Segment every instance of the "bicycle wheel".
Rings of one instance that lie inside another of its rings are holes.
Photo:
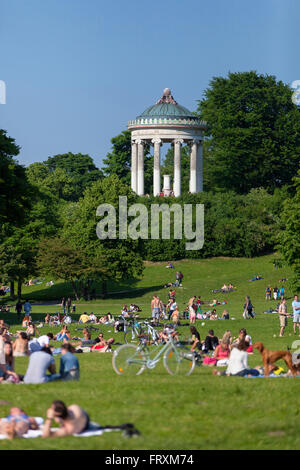
[[[112,364],[115,371],[118,375],[139,375],[145,370],[146,366],[145,364],[146,360],[144,352],[138,347],[134,345],[130,344],[126,344],[121,346],[114,352],[112,360]]]
[[[195,359],[193,353],[189,349],[184,346],[176,345],[177,346],[172,346],[168,349],[164,355],[163,362],[165,367],[169,374],[174,375],[190,375],[193,371],[195,367]]]

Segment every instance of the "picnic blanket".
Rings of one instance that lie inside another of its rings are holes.
[[[98,424],[94,422],[90,422],[89,427],[86,431],[78,434],[74,433],[73,436],[76,437],[84,437],[99,436],[106,432],[123,432],[124,436],[129,437],[135,436],[141,433],[131,424],[124,424],[119,426],[111,427],[103,427]],[[43,418],[39,417],[35,417],[35,419],[40,428],[36,430],[30,430],[21,437],[25,438],[34,438],[42,436],[42,427],[44,422]],[[6,435],[0,434],[0,440],[6,439],[7,437]],[[55,432],[59,428],[51,428],[51,431]]]
[[[293,378],[293,376],[289,376],[287,377],[284,375],[282,375],[270,374],[269,377],[264,376],[266,375],[249,376],[243,376],[246,378],[279,378],[277,377],[286,378]],[[296,378],[300,378],[300,375],[297,375]]]

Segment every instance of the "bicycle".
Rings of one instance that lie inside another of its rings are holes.
[[[137,320],[133,318],[134,319],[128,319],[130,320],[124,318],[124,340],[126,344],[130,341],[135,341],[139,336],[142,332],[141,330],[141,326]]]
[[[153,358],[151,358],[152,355],[147,346],[146,340],[142,338],[139,345],[125,344],[116,349],[113,354],[112,363],[114,371],[119,375],[139,375],[147,368],[153,370],[163,355],[163,363],[165,368],[170,375],[190,375],[193,371],[195,367],[195,358],[193,354],[186,346],[174,340],[172,334],[168,334],[169,338],[166,343],[156,346],[154,350],[155,354]]]
[[[151,323],[145,320],[142,324],[142,330],[140,334],[140,336],[144,335],[143,336],[149,344],[151,340],[155,345],[158,345],[158,342],[159,336],[157,332],[153,326],[152,327]],[[143,330],[144,325],[146,327],[146,331]]]

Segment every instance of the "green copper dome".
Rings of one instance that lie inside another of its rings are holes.
[[[162,126],[167,127],[171,126],[190,127],[196,127],[204,129],[206,127],[206,123],[202,121],[190,111],[186,108],[178,104],[174,99],[169,88],[166,88],[163,93],[163,96],[153,105],[149,107],[133,121],[129,121],[128,126],[129,129],[144,127],[160,127]]]
[[[141,115],[136,118],[138,119],[148,117],[158,117],[165,118],[173,117],[185,119],[186,118],[192,118],[196,119],[196,116],[190,111],[186,108],[178,104],[166,103],[159,103],[161,104],[156,104],[146,109]]]

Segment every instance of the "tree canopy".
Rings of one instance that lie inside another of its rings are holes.
[[[275,76],[259,75],[254,71],[239,73],[229,73],[227,78],[215,77],[211,80],[209,88],[205,91],[203,100],[199,101],[198,110],[198,115],[208,123],[206,135],[210,137],[209,162],[207,170],[210,176],[211,189],[221,188],[233,190],[239,193],[247,193],[253,188],[263,187],[270,191],[286,184],[290,184],[299,167],[300,157],[300,112],[292,101],[292,90],[281,81],[276,81]]]
[[[33,184],[46,189],[58,198],[68,201],[76,201],[83,196],[85,189],[95,181],[103,177],[103,173],[95,165],[92,158],[88,155],[67,153],[50,157],[42,163],[38,162],[29,166],[26,171],[29,181]]]
[[[279,244],[279,249],[288,265],[291,266],[294,272],[294,277],[292,281],[292,284],[295,290],[300,291],[300,216],[300,169],[294,179],[295,193],[294,197],[286,199],[283,204],[283,210],[281,215],[281,219],[283,226],[278,236]]]

